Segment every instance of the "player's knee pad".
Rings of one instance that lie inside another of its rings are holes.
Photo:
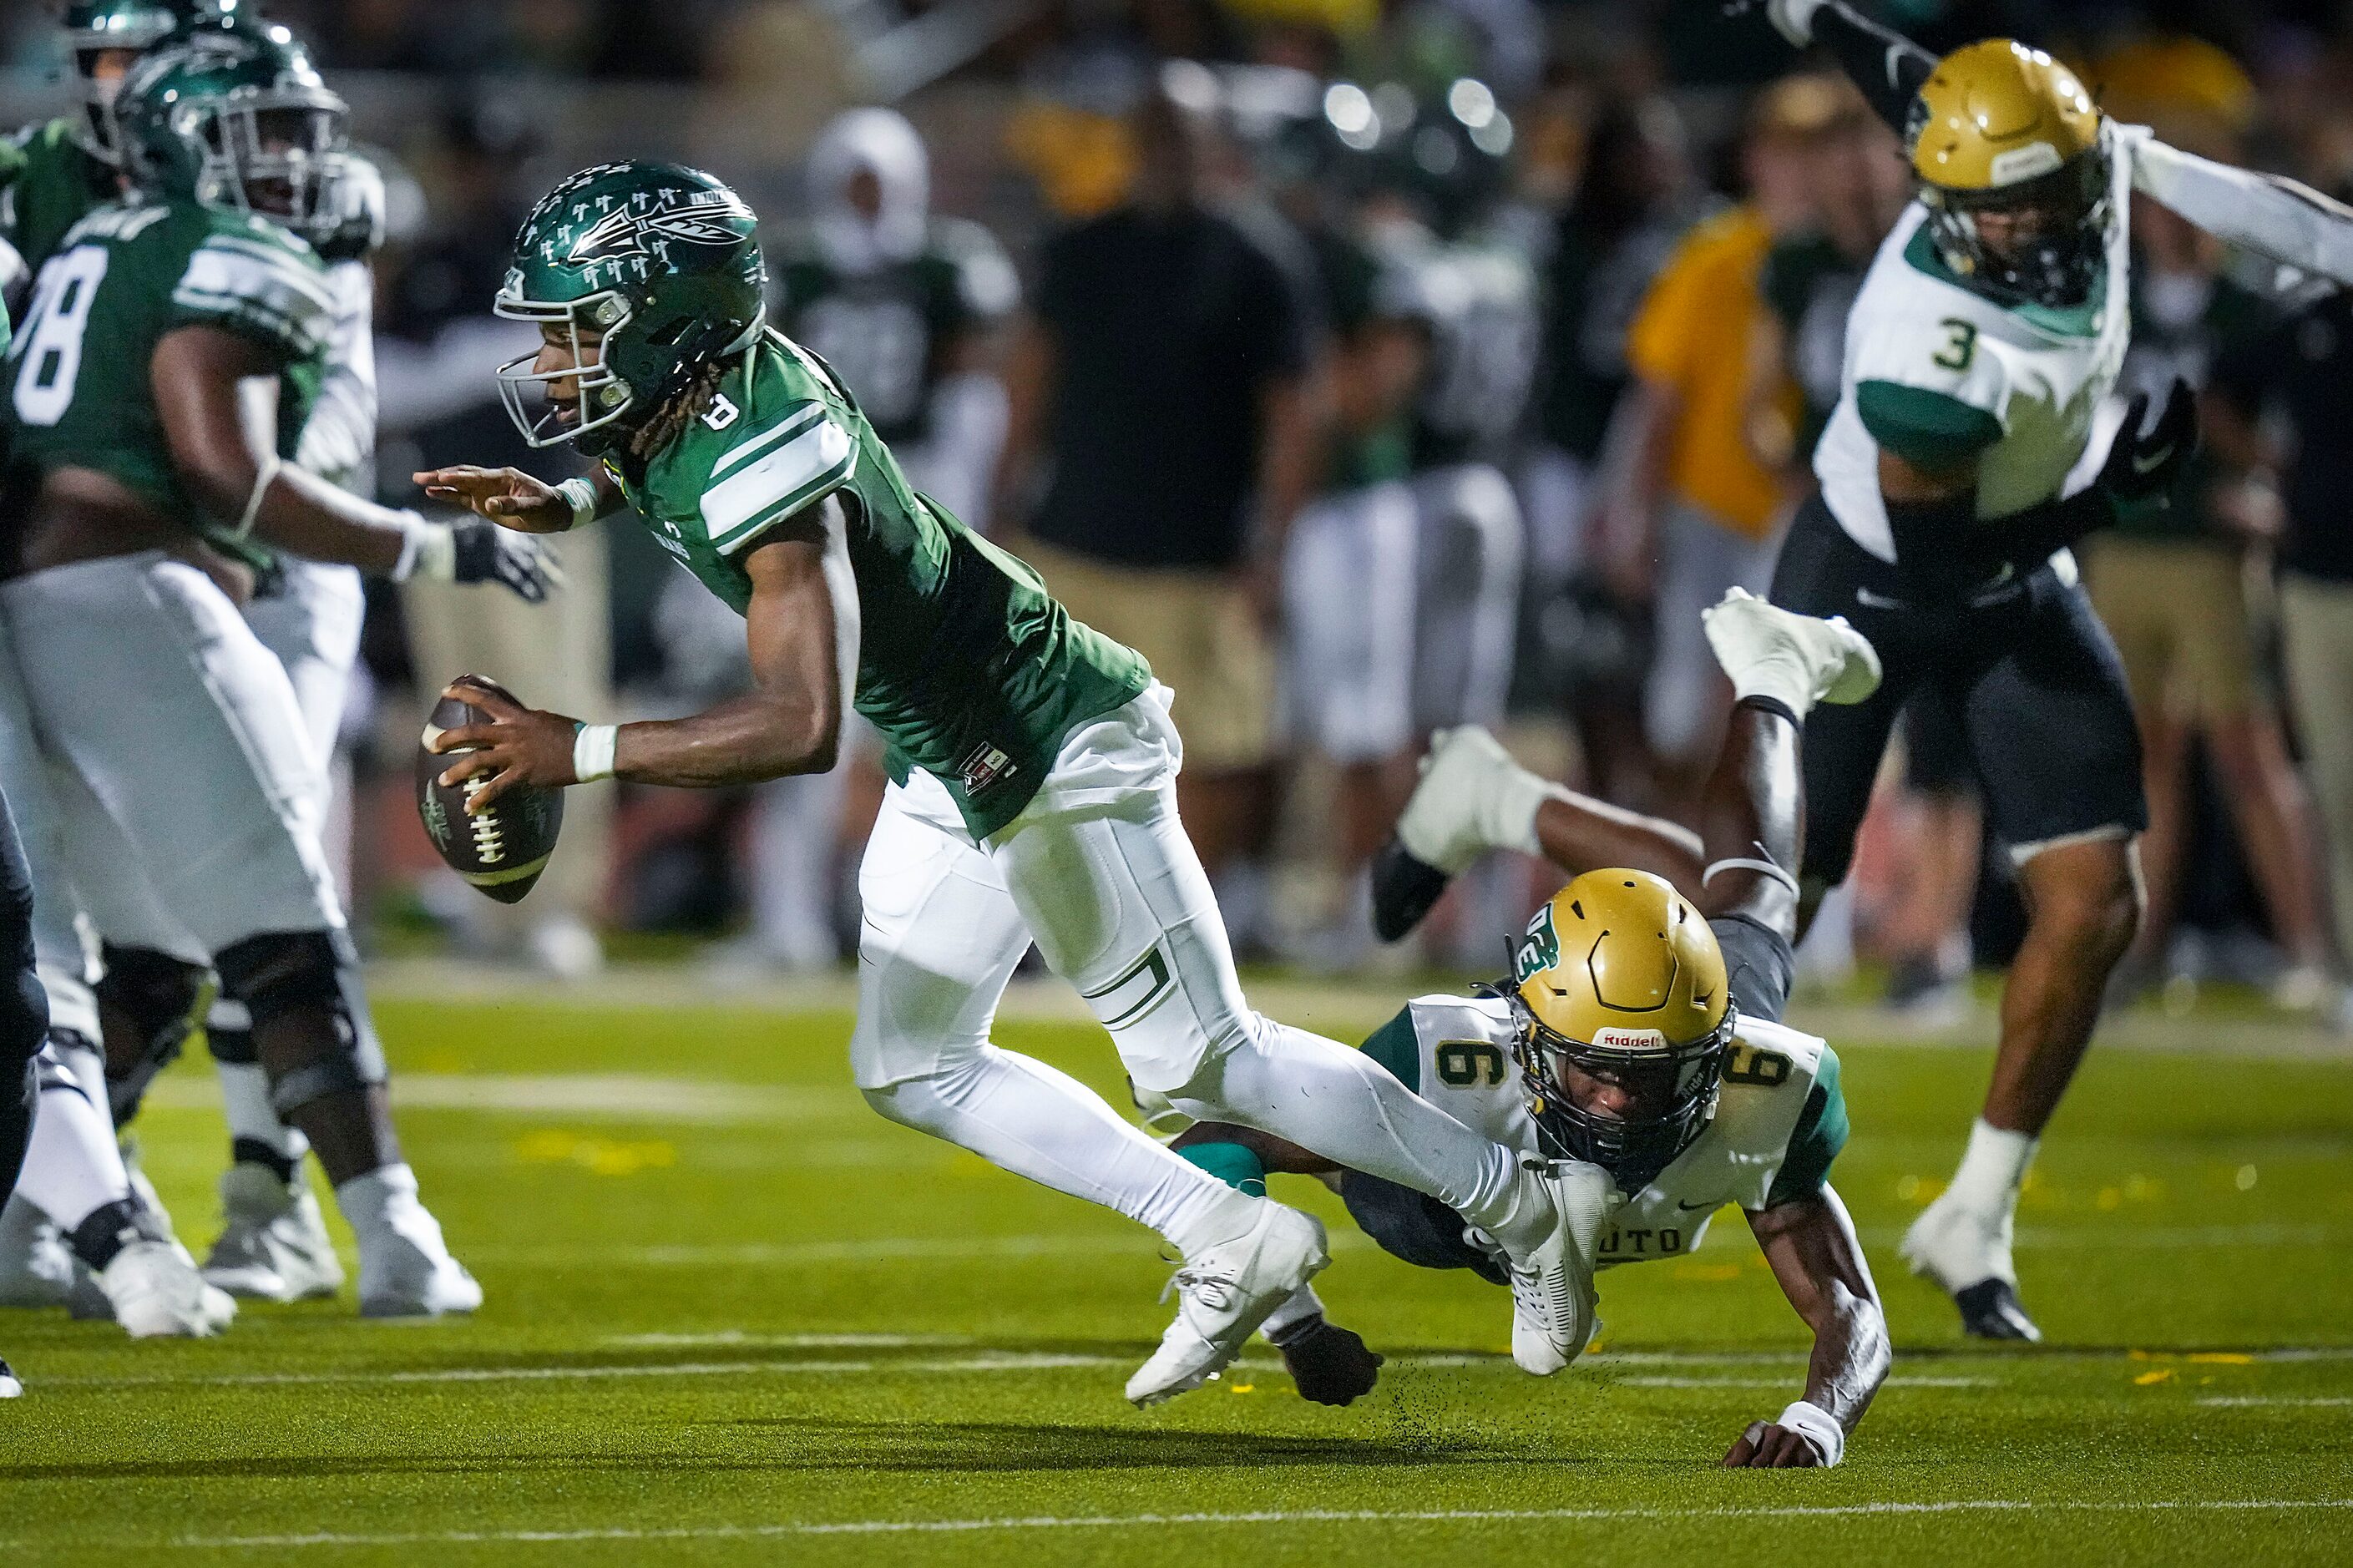
[[[101,946],[103,973],[92,989],[114,1032],[108,1041],[109,1095],[117,1126],[126,1125],[136,1115],[149,1083],[178,1056],[194,1026],[194,1011],[206,977],[204,966],[160,951],[107,943]]]
[[[247,1008],[256,1036],[298,1012],[322,1014],[330,1022],[333,1035],[328,1047],[304,1060],[271,1069],[271,1104],[281,1117],[331,1095],[383,1084],[389,1074],[359,988],[356,953],[344,931],[320,931],[266,933],[237,943],[215,956],[226,994]]]

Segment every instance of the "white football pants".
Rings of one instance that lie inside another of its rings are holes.
[[[202,573],[157,551],[49,568],[0,586],[35,732],[50,764],[69,826],[63,842],[69,872],[85,908],[109,940],[200,959],[257,934],[339,929],[343,921],[319,843],[321,788],[301,712],[284,667],[264,647],[227,597]],[[126,861],[72,825],[79,808],[96,807],[129,854]]]
[[[1406,485],[1397,482],[1370,485],[1319,498],[1301,512],[1286,536],[1282,584],[1289,674],[1282,695],[1287,730],[1342,765],[1379,761],[1405,751],[1413,742],[1418,553],[1418,525],[1414,494]]]
[[[1182,753],[1162,687],[1071,734],[1038,795],[1010,826],[976,846],[943,786],[920,772],[889,791],[861,868],[860,1003],[851,1048],[856,1080],[882,1114],[946,1139],[1044,1185],[1106,1205],[1159,1230],[1182,1250],[1219,1238],[1211,1212],[1227,1188],[1164,1149],[1067,1075],[989,1045],[988,1030],[1003,988],[1031,941],[1103,1022],[1136,1088],[1165,1096],[1186,1115],[1255,1126],[1345,1164],[1435,1195],[1478,1223],[1505,1212],[1515,1178],[1514,1156],[1424,1102],[1360,1052],[1265,1018],[1246,1005],[1210,885],[1177,819],[1174,785]]]

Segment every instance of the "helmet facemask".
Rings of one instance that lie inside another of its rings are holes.
[[[494,300],[494,312],[501,318],[563,327],[568,338],[572,363],[552,372],[535,369],[541,349],[500,364],[495,374],[502,404],[528,445],[537,449],[567,444],[621,422],[637,402],[634,389],[607,363],[611,340],[632,320],[632,307],[619,291],[607,289],[564,301],[533,300],[522,296],[518,280],[512,278]],[[574,394],[568,400],[556,395],[555,384],[573,382]],[[525,400],[528,388],[545,405],[535,412]],[[594,338],[584,342],[584,327]]]
[[[1575,1040],[1546,1026],[1514,992],[1509,997],[1514,1020],[1523,1092],[1546,1153],[1600,1165],[1629,1195],[1649,1184],[1704,1131],[1716,1111],[1725,1052],[1736,1030],[1736,1011],[1728,1005],[1719,1024],[1702,1039],[1672,1047],[1653,1030],[1608,1030],[1601,1033],[1625,1037],[1621,1042]],[[1615,1115],[1581,1106],[1568,1086],[1570,1073],[1616,1085],[1630,1097],[1626,1114]]]
[[[175,30],[175,19],[159,5],[152,9],[114,11],[89,26],[69,25],[69,43],[85,115],[78,138],[86,152],[107,164],[120,166],[121,145],[113,106],[129,66],[107,74],[100,69],[110,55],[134,57],[162,42]]]
[[[2105,136],[2099,143],[2048,172],[2003,186],[1978,191],[1924,183],[1920,191],[1936,246],[1948,266],[1985,289],[2012,302],[2059,308],[2076,306],[2088,300],[2104,268],[2113,214],[2109,154]],[[2002,231],[2013,226],[2020,232],[2006,237]]]
[[[175,129],[200,154],[193,196],[203,205],[257,216],[308,237],[339,217],[335,191],[347,174],[346,108],[339,98],[320,89],[290,86],[241,91],[221,100],[194,100],[180,110]]]

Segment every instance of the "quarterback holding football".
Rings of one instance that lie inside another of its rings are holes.
[[[720,181],[687,167],[633,162],[593,166],[556,185],[523,221],[496,310],[539,325],[543,346],[499,372],[511,414],[534,445],[574,444],[598,460],[593,475],[553,486],[515,470],[448,468],[417,476],[427,493],[525,532],[560,531],[632,506],[659,542],[745,620],[754,690],[683,720],[587,727],[468,686],[450,690],[492,716],[437,738],[475,813],[518,786],[553,787],[611,777],[672,786],[721,786],[830,769],[852,707],[881,732],[892,781],[861,865],[860,998],[851,1051],[855,1079],[876,1110],[1057,1190],[1106,1205],[1158,1231],[1182,1254],[1177,1319],[1126,1391],[1141,1405],[1197,1387],[1231,1359],[1263,1318],[1327,1261],[1321,1226],[1305,1215],[1237,1191],[1171,1153],[1072,1079],[988,1041],[997,1000],[1032,940],[1105,1026],[1134,1080],[1198,1115],[1250,1124],[1435,1197],[1482,1225],[1511,1260],[1516,1357],[1534,1373],[1564,1367],[1589,1334],[1589,1268],[1607,1177],[1594,1166],[1533,1161],[1423,1102],[1359,1052],[1267,1019],[1247,1006],[1210,886],[1176,816],[1174,781],[1182,756],[1166,691],[1140,657],[1071,619],[1030,570],[914,489],[858,404],[819,358],[765,324],[765,275],[751,209]]]

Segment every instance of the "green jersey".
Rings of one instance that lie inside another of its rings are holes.
[[[1147,687],[1151,672],[1142,658],[1071,618],[1031,571],[912,489],[885,444],[819,360],[771,330],[726,372],[704,412],[639,470],[608,458],[607,467],[653,536],[716,595],[743,614],[753,589],[740,562],[766,536],[828,495],[840,499],[861,624],[854,704],[884,735],[891,775],[901,784],[918,768],[945,785],[976,839],[1004,828],[1033,796],[1071,730],[1134,699]]]
[[[300,237],[259,219],[182,202],[133,201],[100,206],[72,226],[38,272],[22,328],[0,368],[9,393],[0,420],[7,431],[10,463],[44,472],[68,467],[97,470],[238,553],[252,556],[253,548],[214,520],[201,517],[180,486],[152,392],[151,362],[161,338],[180,327],[206,324],[259,343],[281,369],[278,431],[281,455],[290,458],[322,373],[333,303],[316,258]]]
[[[28,270],[37,271],[56,250],[69,230],[96,206],[116,200],[121,191],[116,172],[82,148],[77,121],[63,118],[30,126],[0,142],[0,235],[19,252]]]

